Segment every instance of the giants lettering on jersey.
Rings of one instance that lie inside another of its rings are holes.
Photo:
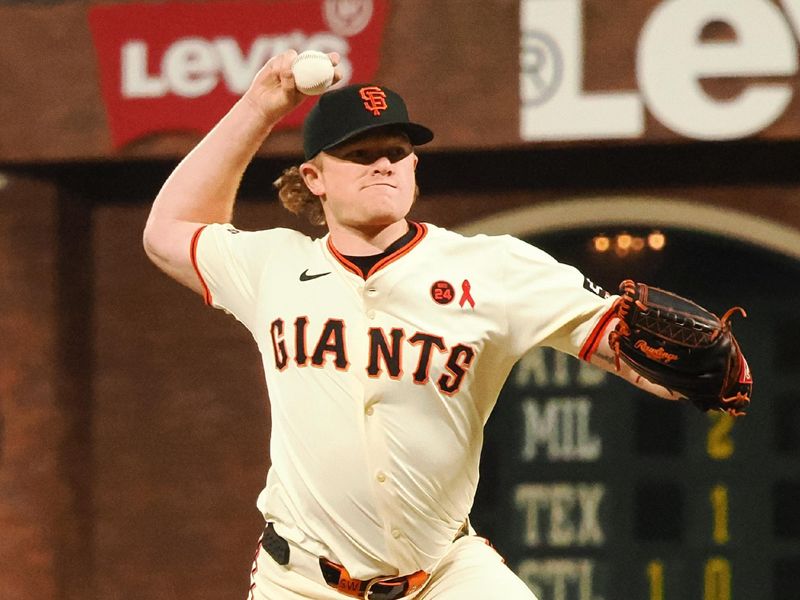
[[[432,363],[439,357],[445,357],[443,372],[434,383],[443,394],[452,395],[458,391],[475,357],[476,351],[472,346],[460,342],[449,347],[441,336],[417,331],[408,336],[402,328],[393,328],[388,332],[379,327],[370,329],[366,332],[368,347],[368,363],[365,367],[368,377],[375,378],[385,376],[398,381],[408,370],[403,367],[412,366],[410,376],[415,384],[423,385],[429,382]],[[319,334],[309,343],[309,319],[303,316],[295,319],[293,325],[287,326],[282,318],[275,319],[269,326],[276,369],[284,371],[292,360],[297,367],[324,367],[329,363],[339,370],[346,371],[349,367],[344,320],[331,318],[324,323]],[[413,352],[403,353],[404,348],[413,348]],[[404,360],[410,363],[404,365]]]

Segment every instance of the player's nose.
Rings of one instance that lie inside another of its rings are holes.
[[[378,158],[372,165],[373,172],[377,174],[389,174],[393,172],[393,165],[387,156],[383,155]]]

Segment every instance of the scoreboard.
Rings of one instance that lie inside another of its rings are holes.
[[[747,416],[737,419],[721,413],[702,413],[690,405],[660,400],[603,371],[548,348],[536,348],[515,366],[487,426],[479,492],[473,514],[476,528],[496,546],[508,563],[542,600],[784,600],[800,598],[800,361],[792,353],[789,338],[800,339],[800,323],[783,298],[771,298],[769,289],[745,286],[736,294],[719,288],[700,303],[717,310],[729,307],[732,298],[748,306],[750,317],[733,325],[755,375],[753,404]],[[659,281],[661,287],[684,291]],[[716,291],[725,298],[713,300]]]

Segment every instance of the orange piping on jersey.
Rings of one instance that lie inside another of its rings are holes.
[[[328,238],[327,243],[328,248],[331,253],[346,269],[363,278],[366,279],[377,271],[405,255],[417,245],[427,233],[427,227],[424,223],[408,222],[416,228],[416,234],[407,244],[393,253],[377,262],[366,275],[361,269],[350,261],[335,248],[330,237]]]
[[[617,301],[612,306],[600,319],[597,324],[587,338],[587,339],[580,351],[579,356],[582,360],[589,362],[592,356],[596,350],[602,338],[602,335],[609,323],[616,315]]]
[[[360,268],[345,258],[333,245],[331,238],[329,236],[327,243],[328,248],[331,253],[346,269],[363,278],[366,279],[366,278]]]
[[[372,267],[365,278],[365,279],[376,272],[380,269],[397,260],[405,255],[417,245],[427,233],[427,227],[421,223],[410,222],[411,226],[416,226],[417,230],[416,234],[407,244],[390,255],[381,260]]]
[[[197,244],[201,233],[205,229],[206,225],[201,225],[194,234],[191,241],[190,251],[191,261],[203,289],[203,297],[206,305],[212,305],[212,297],[209,289],[200,271],[196,256]]]

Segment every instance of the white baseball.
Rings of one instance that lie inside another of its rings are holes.
[[[323,93],[332,83],[334,75],[334,68],[327,54],[313,50],[308,50],[299,54],[293,62],[291,67],[294,76],[296,88],[302,93],[308,95],[318,95]]]

